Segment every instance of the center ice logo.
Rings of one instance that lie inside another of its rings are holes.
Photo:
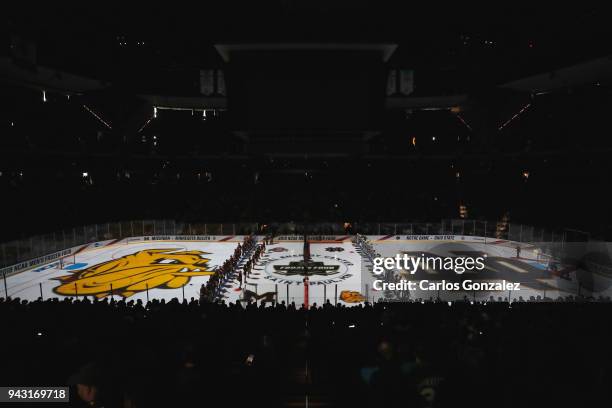
[[[329,276],[337,273],[340,268],[340,265],[327,265],[323,262],[310,261],[299,260],[301,261],[292,261],[287,265],[274,265],[274,271],[279,274],[287,276],[294,275],[318,275]]]
[[[304,276],[309,276],[312,284],[323,284],[338,283],[353,276],[349,270],[355,265],[348,260],[329,255],[325,255],[311,254],[311,259],[307,261],[304,260],[303,254],[286,254],[288,255],[272,256],[264,259],[261,264],[265,273],[264,279],[277,283],[286,284],[301,284]]]
[[[155,288],[172,289],[179,288],[185,285],[190,281],[191,277],[212,275],[214,272],[208,269],[209,259],[204,257],[207,253],[198,250],[182,251],[178,249],[147,249],[83,269],[75,271],[70,275],[55,278],[63,283],[52,290],[56,293],[64,296],[93,295],[100,298],[109,295],[112,287],[113,294],[118,294],[124,297],[129,297],[136,293]]]

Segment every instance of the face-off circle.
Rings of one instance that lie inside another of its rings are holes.
[[[287,284],[302,284],[304,277],[308,277],[310,284],[331,283],[338,283],[352,276],[349,272],[351,267],[355,264],[347,260],[336,256],[326,255],[311,255],[309,260],[305,262],[303,254],[278,254],[272,254],[261,263],[264,274],[263,278],[273,282]]]

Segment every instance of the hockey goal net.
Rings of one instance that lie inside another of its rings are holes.
[[[77,262],[75,261],[76,257],[75,255],[69,255],[67,256],[61,257],[59,260],[59,269],[65,269],[71,265],[73,265]]]

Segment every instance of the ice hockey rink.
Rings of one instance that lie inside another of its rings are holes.
[[[223,264],[234,252],[238,244],[243,241],[243,236],[213,237],[214,241],[177,241],[157,239],[144,241],[138,238],[92,244],[61,262],[57,260],[11,276],[6,279],[8,295],[13,298],[35,300],[41,296],[45,299],[53,297],[94,297],[145,301],[155,299],[199,299],[200,287],[207,282],[214,269]],[[304,303],[305,295],[302,270],[299,266],[304,260],[303,241],[294,239],[277,241],[267,246],[266,251],[247,278],[240,284],[237,273],[232,274],[223,287],[219,299],[227,302],[246,301],[269,301],[275,298],[280,302],[295,303],[299,306]],[[349,304],[359,303],[362,299],[357,296],[361,289],[361,259],[349,237],[339,241],[310,243],[311,269],[310,283],[308,292],[309,304],[322,303],[327,299]],[[244,266],[246,258],[241,260],[236,272]]]
[[[227,302],[245,301],[294,303],[299,307],[308,295],[308,304],[339,303],[349,306],[369,301],[446,300],[511,301],[545,298],[554,300],[579,293],[577,271],[560,264],[552,265],[554,260],[539,253],[535,247],[523,245],[517,258],[517,243],[502,240],[456,236],[366,236],[378,256],[394,257],[398,254],[450,257],[465,256],[485,256],[485,269],[459,275],[451,271],[420,269],[413,275],[402,274],[401,278],[411,281],[458,282],[465,280],[492,282],[520,282],[520,291],[495,291],[433,290],[389,291],[377,290],[374,281],[382,277],[373,273],[371,258],[355,245],[351,236],[334,236],[310,240],[309,284],[307,294],[304,285],[304,245],[302,236],[288,236],[275,239],[255,265],[251,273],[240,282],[238,278],[247,258],[242,259],[237,269],[222,286],[218,299]],[[118,241],[109,241],[87,245],[61,263],[56,260],[10,276],[6,280],[6,290],[10,297],[31,300],[54,297],[91,297],[133,300],[162,299],[199,299],[201,285],[206,283],[215,269],[231,256],[244,236],[221,236],[195,240],[184,237],[180,240],[173,240],[169,237],[132,238]],[[401,271],[391,271],[397,278]]]

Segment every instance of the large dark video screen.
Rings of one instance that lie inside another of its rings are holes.
[[[247,52],[231,57],[228,87],[230,108],[237,127],[247,129],[293,129],[360,130],[377,128],[384,102],[384,75],[381,54],[370,52],[308,51],[293,52],[276,51],[253,54]]]

